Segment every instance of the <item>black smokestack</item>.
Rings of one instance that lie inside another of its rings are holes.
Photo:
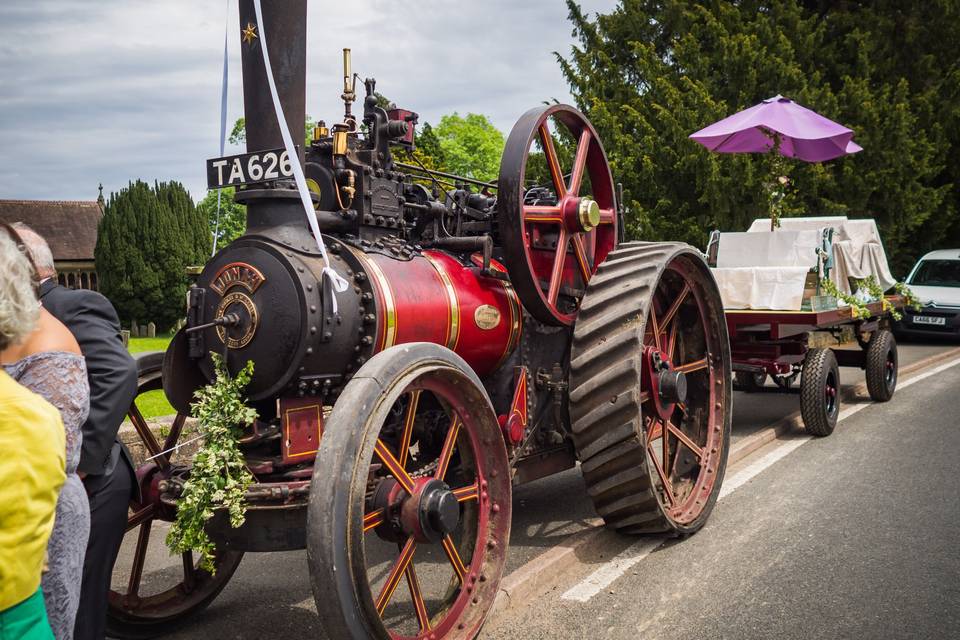
[[[294,144],[299,146],[299,160],[302,166],[304,157],[303,138],[305,115],[306,16],[307,0],[261,0],[263,25],[258,25],[253,0],[240,0],[239,4],[246,144],[248,152],[282,148],[283,142],[272,102],[263,59],[261,30],[265,31],[274,80],[287,124]],[[302,206],[292,183],[269,188],[262,186],[238,194],[237,199],[248,205],[247,221],[249,229],[293,222],[304,223]]]

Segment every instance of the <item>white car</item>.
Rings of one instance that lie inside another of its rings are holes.
[[[896,324],[895,331],[902,336],[949,337],[960,337],[960,249],[933,251],[923,256],[914,267],[907,278],[906,283],[918,298],[923,306],[919,312],[909,308],[905,309],[902,320]]]

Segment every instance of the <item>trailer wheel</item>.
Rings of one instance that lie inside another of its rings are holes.
[[[866,379],[869,395],[874,401],[881,402],[889,401],[893,397],[898,379],[898,356],[896,340],[889,330],[883,329],[874,333],[866,349]]]
[[[109,637],[136,639],[151,638],[169,632],[203,610],[215,599],[230,580],[241,561],[244,553],[226,550],[219,545],[214,552],[214,575],[199,568],[193,553],[187,551],[171,565],[164,541],[164,526],[176,518],[176,509],[160,500],[158,487],[164,477],[186,461],[178,460],[178,452],[164,453],[180,441],[187,416],[180,414],[176,416],[164,441],[158,441],[137,406],[137,399],[148,393],[161,394],[163,353],[146,353],[137,357],[138,392],[127,416],[135,430],[146,457],[157,456],[139,465],[136,471],[142,499],[131,501],[126,532],[119,557],[114,567],[111,590],[108,594],[107,633]]]
[[[701,256],[687,244],[626,243],[611,253],[590,282],[574,330],[571,356],[570,401],[573,440],[581,462],[581,468],[593,505],[609,527],[627,533],[693,533],[704,525],[719,492],[725,470],[731,426],[731,358],[722,304],[716,284]]]
[[[754,393],[760,391],[763,387],[767,377],[767,373],[756,373],[745,371],[737,371],[734,375],[734,381],[737,389],[746,393]]]
[[[308,511],[307,554],[317,610],[328,638],[364,640],[370,638],[472,638],[477,635],[494,600],[505,563],[510,528],[511,476],[503,437],[489,399],[474,371],[455,353],[432,343],[409,343],[387,349],[369,360],[346,386],[327,420],[313,473]]]
[[[817,348],[808,350],[803,363],[801,378],[801,414],[805,429],[811,435],[820,437],[829,436],[834,430],[838,419],[840,403],[840,391],[839,370],[835,355],[831,349]]]

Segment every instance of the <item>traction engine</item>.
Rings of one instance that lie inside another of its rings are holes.
[[[293,160],[285,156],[261,49],[264,31],[288,131],[299,132],[305,119],[306,0],[266,1],[260,26],[251,0],[240,0],[242,65],[248,154],[209,162],[214,187],[232,181],[247,210],[247,232],[210,258],[188,293],[187,322],[165,353],[140,359],[141,393],[161,388],[178,413],[163,443],[156,439],[134,406],[129,414],[150,458],[137,470],[142,496],[132,503],[127,538],[133,567],[117,565],[109,615],[111,636],[146,637],[161,634],[207,606],[226,585],[245,552],[306,549],[318,614],[330,638],[472,638],[478,633],[497,592],[509,547],[512,487],[580,465],[588,494],[608,527],[627,534],[693,532],[703,526],[719,493],[727,456],[731,413],[730,351],[719,293],[700,252],[679,243],[622,242],[622,211],[601,140],[583,113],[562,104],[535,107],[521,116],[508,136],[496,182],[444,173],[418,163],[415,153],[417,114],[380,104],[374,79],[364,80],[362,104],[355,115],[356,88],[348,50],[344,50],[344,120],[330,127],[321,122]],[[216,573],[199,570],[192,554],[184,554],[182,570],[145,570],[151,527],[172,519],[191,466],[186,450],[168,451],[184,439],[193,392],[214,377],[210,352],[222,354],[230,372],[255,363],[247,394],[260,419],[245,428],[240,444],[256,481],[247,491],[247,522],[235,530],[220,512],[207,525],[216,547]],[[312,233],[289,164],[301,162],[326,256]],[[340,292],[324,269],[328,264],[348,285]]]

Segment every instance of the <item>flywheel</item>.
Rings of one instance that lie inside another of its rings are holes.
[[[500,239],[505,251],[504,260],[512,282],[528,312],[540,321],[550,325],[569,326],[573,324],[588,283],[598,267],[617,243],[618,221],[613,180],[605,152],[595,130],[583,114],[570,106],[558,104],[531,109],[515,124],[505,144],[498,182],[498,222]]]

